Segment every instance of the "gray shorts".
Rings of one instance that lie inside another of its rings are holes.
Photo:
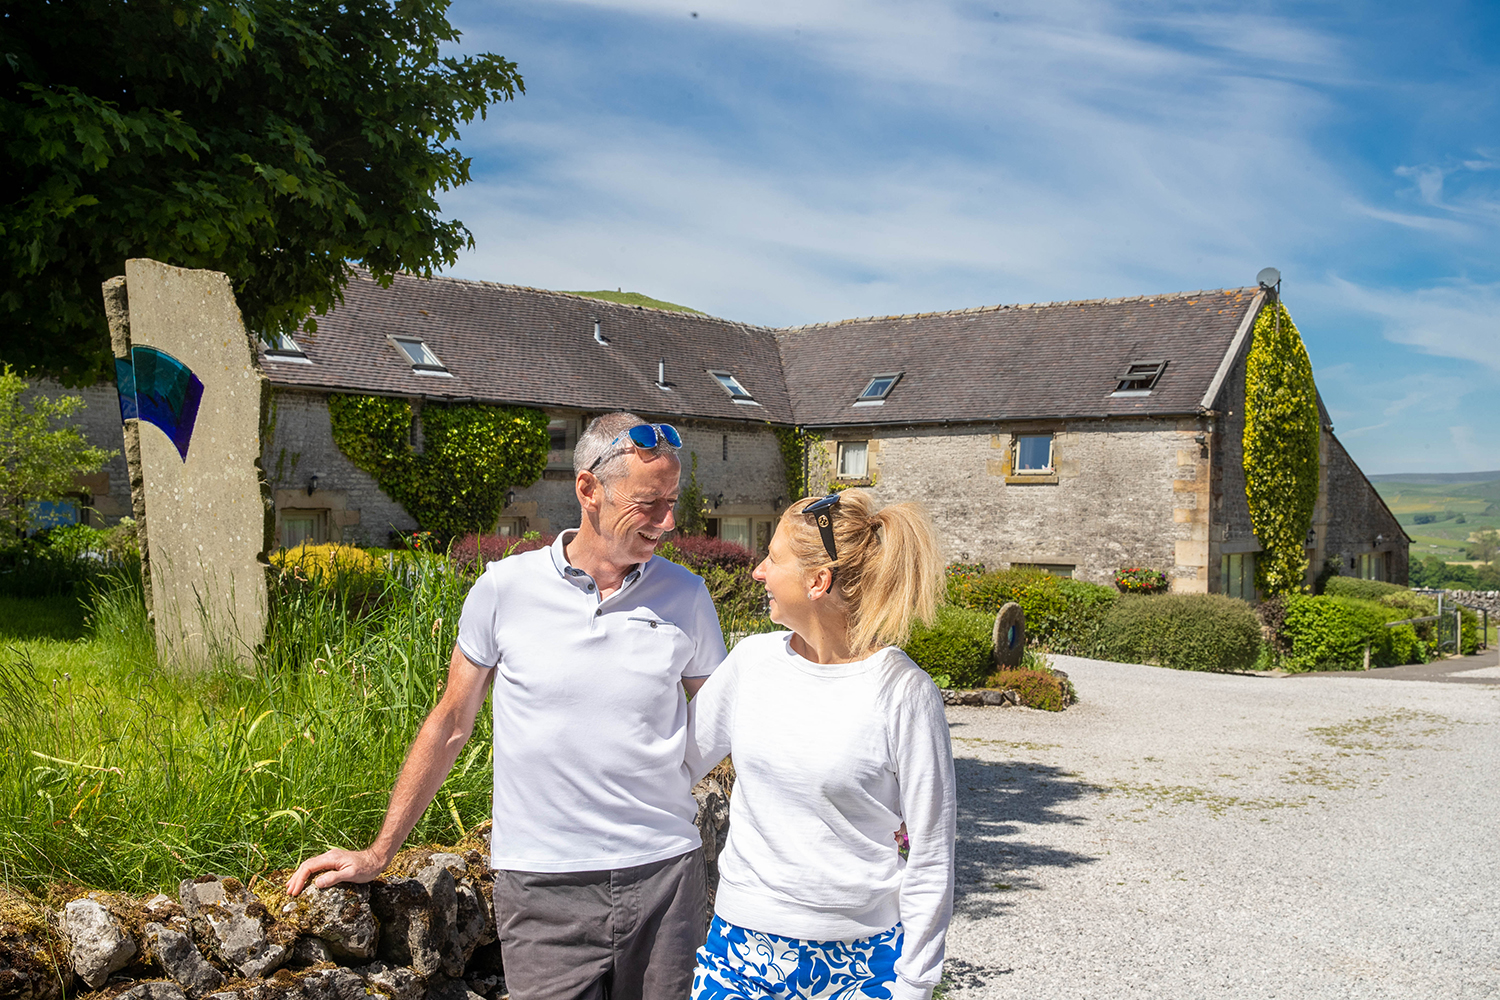
[[[705,942],[707,925],[705,871],[701,848],[675,858],[620,870],[559,873],[496,871],[494,901],[506,983],[513,1000],[687,1000],[694,972],[696,949]]]

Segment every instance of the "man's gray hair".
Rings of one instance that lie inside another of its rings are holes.
[[[626,475],[628,467],[627,457],[634,447],[626,435],[631,428],[648,422],[631,413],[624,411],[605,414],[594,419],[579,437],[574,450],[574,475],[590,470],[603,486],[608,488]],[[657,447],[653,450],[660,454],[675,455],[678,450],[659,437]]]

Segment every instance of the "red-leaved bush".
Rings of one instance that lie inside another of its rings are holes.
[[[491,535],[481,536],[470,534],[453,544],[449,554],[452,561],[461,566],[474,567],[476,560],[476,546],[481,564],[497,561],[509,555],[532,551],[550,546],[556,537],[552,534],[544,534],[535,539],[525,539],[514,536]]]
[[[757,561],[751,551],[739,544],[716,538],[704,536],[675,536],[658,548],[658,554],[700,573],[711,567],[728,569],[753,567]]]

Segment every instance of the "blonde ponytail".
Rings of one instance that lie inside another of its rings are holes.
[[[781,520],[800,564],[811,571],[831,566],[835,570],[834,595],[846,610],[850,648],[861,653],[886,645],[902,645],[908,640],[913,621],[931,622],[935,616],[943,585],[943,570],[932,524],[924,508],[914,503],[893,504],[877,511],[865,490],[844,490],[832,515],[837,562],[829,559],[817,527],[802,510],[817,498],[804,498],[787,509]]]

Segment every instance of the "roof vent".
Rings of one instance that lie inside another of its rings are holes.
[[[593,336],[596,342],[603,346],[608,346],[610,342],[609,338],[602,334],[600,321],[597,317],[593,319]]]
[[[663,391],[671,391],[673,387],[667,380],[665,370],[665,360],[659,360],[658,376],[655,384],[657,388]]]

